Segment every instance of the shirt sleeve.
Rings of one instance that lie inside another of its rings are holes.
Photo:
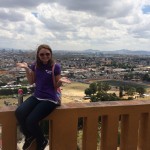
[[[61,68],[60,64],[55,64],[54,75],[56,76],[61,74]]]

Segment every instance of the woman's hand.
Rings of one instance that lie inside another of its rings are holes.
[[[34,83],[35,83],[35,75],[33,71],[29,68],[27,63],[25,62],[21,62],[23,63],[16,63],[16,66],[20,68],[24,68],[26,72],[26,75],[28,80],[31,85]]]
[[[17,68],[18,67],[27,69],[28,68],[28,64],[24,62],[22,63],[16,63]]]
[[[68,78],[64,77],[61,77],[59,80],[59,82],[66,83],[70,84],[71,82]]]
[[[59,87],[64,83],[70,84],[71,82],[68,78],[64,77],[61,77],[58,81],[56,85],[57,89]]]

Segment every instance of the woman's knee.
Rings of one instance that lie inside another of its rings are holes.
[[[18,120],[23,119],[24,119],[25,115],[24,114],[24,109],[23,111],[21,107],[18,107],[15,111],[15,115]]]

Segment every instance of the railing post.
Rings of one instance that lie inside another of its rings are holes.
[[[98,116],[96,114],[92,113],[90,114],[88,114],[87,117],[84,117],[83,132],[83,150],[95,150],[97,149],[97,145],[98,131]]]
[[[101,116],[101,133],[100,146],[101,148],[99,149],[104,150],[116,150],[118,145],[118,133],[119,119],[119,115],[111,114],[110,114],[106,116]]]
[[[13,113],[9,113],[9,111],[7,115],[6,114],[4,119],[3,117],[2,126],[2,150],[16,150],[17,148],[17,126],[15,117]]]
[[[77,130],[78,118],[76,113],[74,112],[76,111],[71,110],[67,109],[69,110],[60,110],[60,111],[57,116],[56,116],[54,120],[52,120],[52,124],[51,130],[49,135],[51,135],[50,144],[50,149],[53,150],[77,150]]]
[[[138,136],[139,119],[139,114],[135,113],[132,114],[124,115],[121,116],[121,129],[120,144],[120,150],[137,150]]]
[[[138,141],[139,145],[138,146],[138,150],[150,150],[150,113],[145,113],[141,115],[139,130],[139,143]]]

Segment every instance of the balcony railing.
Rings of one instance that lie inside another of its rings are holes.
[[[131,100],[133,101],[120,101],[106,102],[84,103],[72,103],[64,104],[60,107],[56,109],[53,113],[46,118],[50,121],[49,128],[49,150],[77,150],[78,144],[77,145],[78,134],[78,122],[79,118],[83,118],[83,124],[81,140],[81,145],[78,146],[83,150],[137,150],[150,150],[150,101]],[[2,136],[1,134],[2,142],[2,150],[17,150],[17,124],[16,119],[14,113],[15,107],[2,107],[0,110],[0,123],[2,126]],[[34,143],[30,150],[35,150],[35,146]]]

